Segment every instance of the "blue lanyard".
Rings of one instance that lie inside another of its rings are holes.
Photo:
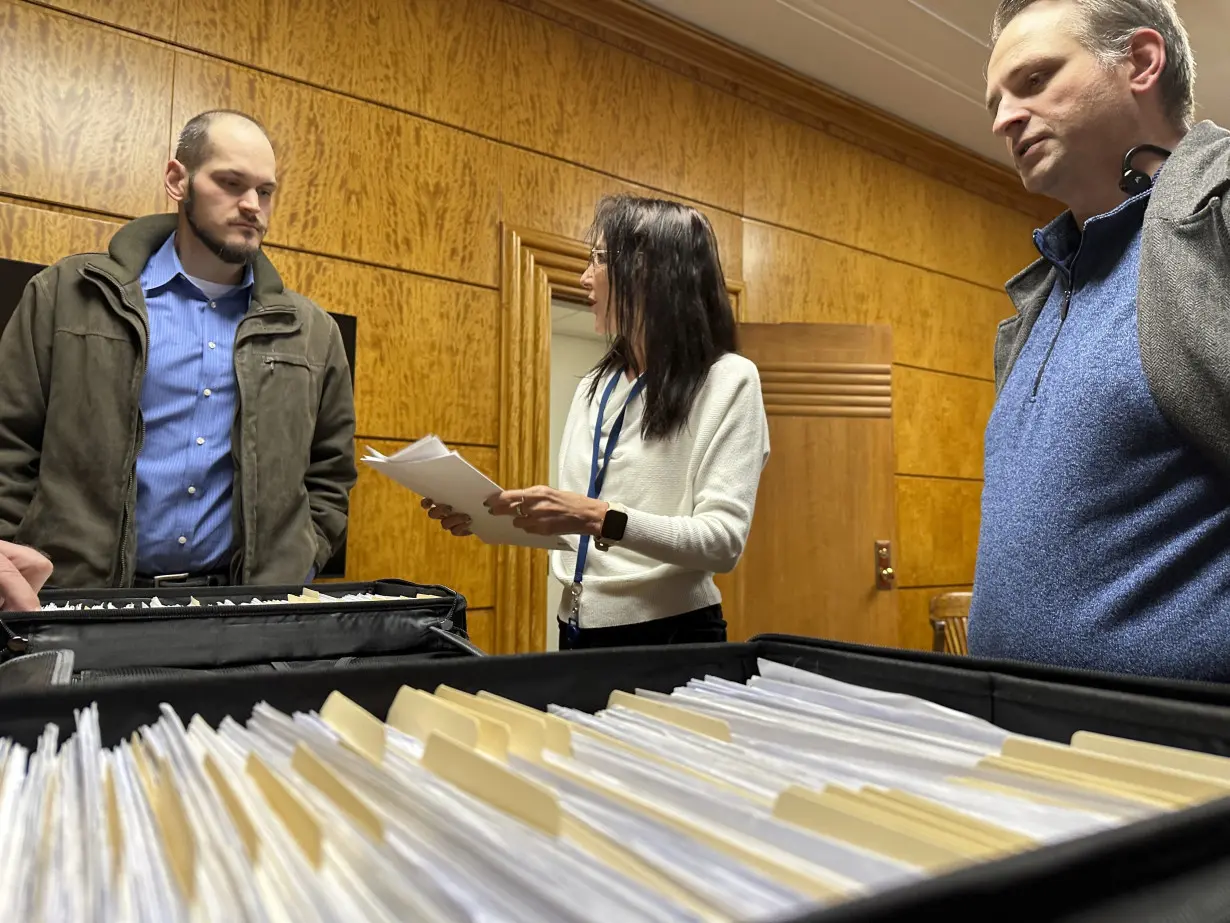
[[[599,460],[602,430],[606,407],[620,377],[624,374],[624,370],[619,370],[611,379],[606,388],[599,404],[598,417],[594,431],[590,478],[587,496],[591,498],[597,498],[601,491],[612,454],[621,432],[628,405],[643,391],[645,384],[643,377],[639,377],[631,389],[618,416],[613,423],[602,458],[602,467],[599,469]],[[582,580],[590,539],[590,535],[582,535],[579,543],[576,568],[574,576],[574,588],[579,587]]]

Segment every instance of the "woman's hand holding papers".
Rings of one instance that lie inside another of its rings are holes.
[[[457,536],[466,536],[471,534],[470,527],[472,521],[469,515],[462,513],[455,513],[449,505],[436,505],[430,498],[425,498],[420,505],[427,511],[430,518],[439,521],[444,529]]]
[[[599,536],[608,507],[606,502],[576,493],[558,490],[548,486],[540,485],[525,489],[504,491],[487,500],[487,507],[493,515],[514,516],[513,525],[529,533],[541,535],[584,535]]]
[[[543,485],[526,489],[506,490],[492,496],[485,501],[488,510],[492,515],[513,517],[513,525],[525,532],[537,535],[600,535],[603,521],[608,507],[606,502]],[[429,497],[420,502],[432,520],[439,521],[442,528],[457,536],[471,535],[472,518],[467,514],[454,511],[451,506],[435,504]]]

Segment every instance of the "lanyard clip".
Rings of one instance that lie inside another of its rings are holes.
[[[568,607],[568,620],[569,624],[575,626],[579,625],[579,614],[580,600],[582,589],[582,585],[579,581],[575,581],[569,588],[570,601]]]

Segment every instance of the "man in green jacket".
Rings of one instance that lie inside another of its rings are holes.
[[[298,583],[310,579],[338,548],[346,528],[349,492],[355,482],[353,397],[348,366],[338,325],[317,304],[287,289],[261,248],[273,208],[277,166],[271,144],[257,121],[241,113],[218,109],[195,117],[185,127],[164,178],[167,194],[178,203],[178,214],[144,216],[121,227],[104,253],[72,255],[32,278],[0,342],[0,539],[38,548],[54,562],[56,586],[73,587]]]
[[[986,97],[994,131],[1004,138],[1026,188],[1055,197],[1068,209],[1033,236],[1040,257],[1006,286],[1018,313],[1001,324],[995,350],[997,401],[987,428],[982,522],[968,645],[975,656],[1045,662],[1074,668],[1230,682],[1230,195],[1230,133],[1209,121],[1194,121],[1194,64],[1187,35],[1171,0],[1001,0],[995,19]]]

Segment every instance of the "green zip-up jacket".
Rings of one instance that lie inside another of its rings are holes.
[[[73,255],[40,272],[30,282],[0,341],[0,538],[38,548],[54,561],[56,587],[130,586],[134,579],[136,547],[136,462],[144,431],[139,401],[148,354],[148,319],[139,277],[145,264],[177,227],[175,214],[142,217],[125,225],[114,235],[107,253]],[[235,470],[232,499],[235,534],[230,580],[238,585],[299,583],[331,557],[346,531],[349,492],[356,479],[354,456],[355,414],[349,369],[338,325],[317,304],[287,289],[263,252],[256,257],[250,305],[235,337],[234,360],[239,403],[230,441]]]

